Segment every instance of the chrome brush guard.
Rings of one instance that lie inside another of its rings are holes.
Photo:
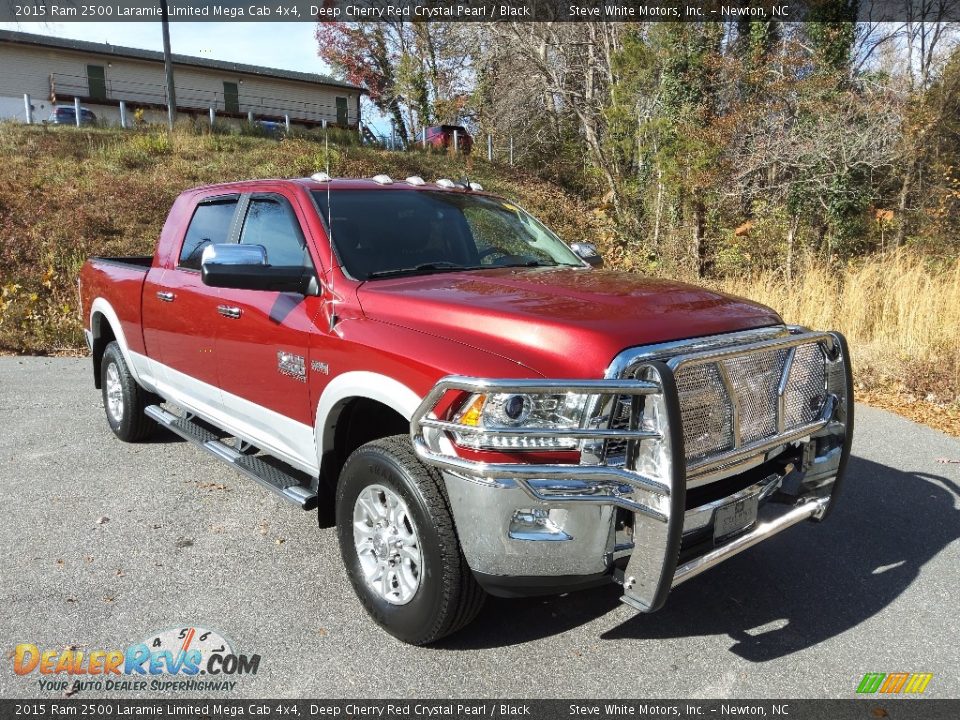
[[[623,601],[646,613],[661,608],[672,587],[804,519],[822,519],[835,494],[849,452],[853,418],[852,384],[846,342],[841,335],[784,326],[627,351],[617,357],[603,380],[544,380],[482,379],[452,376],[441,379],[419,406],[411,421],[411,437],[418,457],[454,478],[487,488],[519,487],[528,498],[545,508],[571,508],[588,504],[619,507],[632,516],[632,542],[586,549],[604,555],[611,570],[616,556],[630,557],[620,574],[624,589]],[[459,422],[453,413],[458,399],[508,393],[588,396],[578,427],[490,427]],[[509,451],[465,453],[457,438],[475,437],[560,438],[579,451],[580,463],[552,463],[532,462],[512,461]],[[753,494],[741,491],[694,508],[687,508],[687,489],[702,489],[781,456],[789,449],[803,461],[767,481]],[[762,503],[753,521],[678,564],[682,542],[700,525],[713,523],[719,508],[756,496]],[[484,527],[464,527],[483,522],[476,511],[462,518],[453,508],[462,539],[496,531],[493,522]],[[503,513],[515,511],[516,495],[512,496]]]

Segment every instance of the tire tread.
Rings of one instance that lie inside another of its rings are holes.
[[[133,443],[140,442],[148,438],[156,428],[156,423],[145,414],[145,410],[148,405],[158,402],[159,398],[147,391],[138,384],[130,372],[122,352],[117,342],[113,341],[105,348],[102,365],[104,377],[109,363],[113,362],[117,365],[124,391],[124,420],[119,429],[112,429],[121,440]],[[105,396],[106,384],[104,380],[103,384]]]
[[[442,594],[441,611],[431,629],[409,643],[417,645],[430,644],[461,629],[474,620],[484,604],[486,594],[474,577],[461,550],[453,517],[440,472],[423,464],[417,456],[407,435],[396,435],[373,441],[356,450],[346,462],[344,469],[363,454],[373,452],[384,455],[403,466],[424,500],[440,540],[439,552],[443,558]],[[360,593],[360,598],[369,613],[372,609],[366,598]]]

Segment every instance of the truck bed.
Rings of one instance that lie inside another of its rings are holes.
[[[101,303],[109,307],[106,317],[113,327],[114,333],[121,334],[129,350],[141,354],[145,353],[141,324],[141,298],[143,285],[154,260],[152,256],[129,256],[125,257],[90,257],[80,271],[80,287],[82,314],[85,321],[85,326],[93,330],[92,304],[98,297]],[[116,317],[110,317],[111,312]]]
[[[145,256],[132,256],[114,257],[94,256],[89,259],[100,263],[139,268],[145,271],[151,267],[153,262],[153,256],[147,255]]]

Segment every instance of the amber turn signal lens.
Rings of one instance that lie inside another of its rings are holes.
[[[478,394],[471,397],[458,414],[457,421],[462,424],[468,426],[479,426],[481,414],[486,400],[486,395]]]

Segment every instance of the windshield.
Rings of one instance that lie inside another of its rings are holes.
[[[362,280],[393,276],[463,270],[478,270],[499,267],[584,266],[578,257],[548,229],[520,208],[502,199],[472,194],[439,191],[339,190],[332,193],[332,240],[340,260],[351,277]],[[313,196],[324,221],[328,218],[326,191],[314,191]]]

